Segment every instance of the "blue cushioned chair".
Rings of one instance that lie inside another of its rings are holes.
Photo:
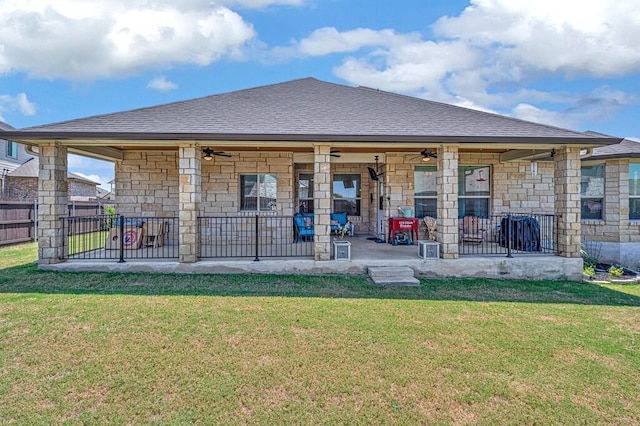
[[[335,233],[346,226],[348,222],[347,216],[347,212],[337,212],[335,213],[331,213],[330,216],[331,223],[330,224],[330,232]],[[353,236],[353,224],[349,224],[348,235]]]
[[[313,237],[314,233],[313,214],[305,214],[295,213],[294,218],[295,235],[294,244],[305,239],[303,238],[309,237]]]

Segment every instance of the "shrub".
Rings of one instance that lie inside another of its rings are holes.
[[[582,257],[585,264],[595,266],[598,262],[598,258],[594,256],[589,254],[586,250],[586,248],[585,243],[581,244],[581,257]]]
[[[594,265],[585,263],[583,266],[583,273],[588,276],[590,277],[594,277],[595,275],[595,267]]]
[[[612,265],[608,270],[609,275],[613,276],[614,277],[619,277],[623,275],[624,274],[624,270],[622,266],[618,265]]]

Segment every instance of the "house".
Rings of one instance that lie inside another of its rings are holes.
[[[582,157],[581,180],[582,240],[588,252],[606,263],[620,263],[631,267],[640,268],[640,142],[625,139],[620,143],[588,150]]]
[[[0,199],[4,198],[5,194],[6,182],[5,180],[8,174],[25,162],[34,157],[25,150],[25,146],[16,142],[7,140],[0,139]],[[15,130],[13,127],[4,122],[0,121],[0,131],[8,131]]]
[[[38,157],[33,157],[28,160],[7,174],[4,191],[4,199],[17,201],[30,200],[38,200],[38,179],[40,167]],[[98,193],[98,183],[71,172],[67,172],[68,192],[68,201],[88,201],[97,199]]]
[[[175,247],[169,259],[184,268],[211,259],[218,260],[227,248],[239,248],[230,257],[257,256],[266,245],[279,258],[300,255],[295,247],[309,246],[308,259],[283,266],[287,271],[307,265],[309,270],[324,270],[332,259],[331,212],[347,212],[357,235],[390,238],[406,225],[413,237],[417,221],[397,216],[410,210],[416,218],[436,217],[440,260],[430,263],[415,259],[403,261],[419,270],[444,275],[478,275],[535,278],[576,278],[582,275],[581,244],[580,151],[620,143],[621,139],[595,134],[587,134],[368,88],[344,86],[308,78],[163,105],[28,128],[0,132],[0,137],[10,138],[40,149],[40,202],[51,207],[40,212],[39,266],[76,262],[69,251],[59,218],[63,216],[68,196],[66,158],[69,150],[116,161],[115,200],[119,214],[136,219],[131,224],[160,219],[173,233],[162,248]],[[314,241],[292,244],[292,215],[302,207],[314,217]],[[465,241],[463,225],[472,223],[480,237]],[[377,262],[390,262],[389,255],[381,254]],[[462,221],[468,215],[480,220]]]

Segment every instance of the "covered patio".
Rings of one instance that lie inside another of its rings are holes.
[[[270,268],[294,271],[321,271],[336,263],[335,271],[361,270],[369,264],[397,262],[415,266],[415,270],[453,276],[474,273],[471,264],[485,265],[476,269],[478,274],[508,275],[529,266],[531,278],[565,277],[577,278],[581,275],[580,240],[580,150],[615,143],[620,139],[580,133],[365,88],[355,88],[305,79],[173,104],[0,133],[0,137],[19,141],[37,149],[40,155],[39,202],[39,265],[43,268],[100,268],[99,263],[116,261],[80,259],[69,254],[69,233],[63,227],[67,201],[67,152],[111,159],[116,162],[115,195],[118,215],[172,222],[164,247],[175,247],[170,256],[159,258],[152,256],[110,267],[125,269],[153,265],[154,270],[198,271],[234,269],[224,262],[247,265],[243,270]],[[419,220],[430,215],[436,222],[440,259],[428,261],[417,258],[417,246],[378,244],[366,238],[388,236],[390,219],[407,209]],[[535,218],[552,217],[552,227],[536,239],[535,251],[504,243],[503,216],[526,215]],[[334,261],[331,213],[345,211],[354,227],[350,262]],[[303,210],[312,217],[313,241],[293,242],[293,215]],[[466,216],[482,222],[474,242],[465,234]],[[211,225],[206,218],[239,218],[234,227]],[[535,263],[542,257],[554,259],[558,274]],[[250,219],[270,221],[272,230],[251,228]],[[250,253],[268,242],[276,250],[268,255]],[[222,249],[236,244],[240,251],[221,257]],[[255,235],[259,243],[249,245]]]

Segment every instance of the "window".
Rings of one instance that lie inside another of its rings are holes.
[[[581,166],[581,219],[602,219],[604,192],[604,164],[596,164],[598,165]]]
[[[361,174],[335,174],[333,178],[333,212],[347,212],[348,215],[355,216],[360,216],[361,206]]]
[[[489,213],[490,187],[490,166],[460,166],[458,171],[459,191],[459,200],[458,209],[460,218],[468,216],[488,217]]]
[[[18,156],[18,147],[16,142],[8,141],[7,142],[7,157],[12,158],[17,158]]]
[[[426,216],[437,217],[437,183],[436,178],[437,170],[437,166],[416,166],[414,174],[414,194],[415,216],[421,218]]]
[[[631,220],[640,220],[640,163],[638,164],[629,164],[629,218]]]
[[[256,175],[240,175],[240,181],[241,193],[240,210],[251,211],[267,211],[276,209],[277,193],[277,180],[276,175],[270,174],[260,174]]]
[[[298,195],[299,203],[298,207],[300,213],[314,213],[314,196],[313,187],[314,183],[313,178],[313,174],[308,173],[304,173],[299,175],[298,187]]]

